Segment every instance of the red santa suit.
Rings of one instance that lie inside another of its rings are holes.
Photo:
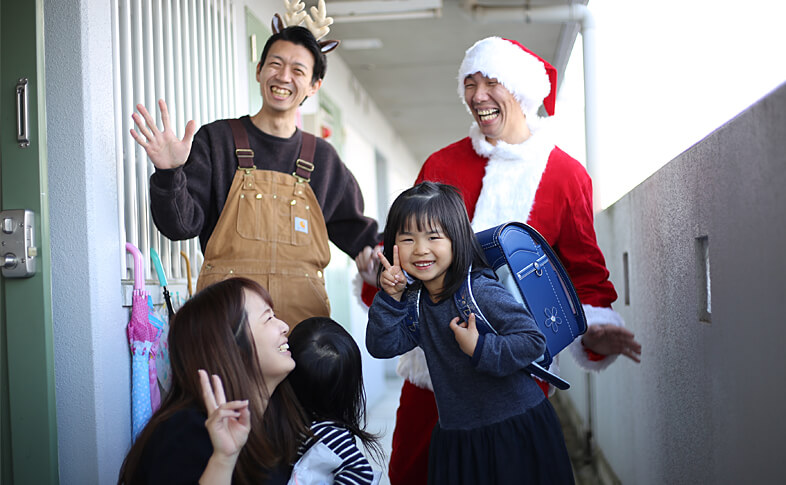
[[[480,41],[467,51],[459,71],[459,95],[463,94],[463,78],[470,74],[481,71],[486,77],[497,78],[519,100],[531,134],[523,143],[512,145],[497,139],[495,146],[487,141],[476,123],[470,128],[470,136],[433,153],[423,165],[416,182],[431,181],[450,184],[461,190],[475,232],[511,221],[525,221],[539,231],[554,249],[568,272],[582,302],[589,325],[608,324],[624,325],[622,319],[610,306],[617,297],[595,236],[591,180],[583,165],[554,145],[550,135],[549,122],[537,116],[536,111],[542,101],[548,113],[553,114],[556,77],[554,68],[519,44],[505,39],[490,38]],[[405,379],[396,420],[389,473],[392,485],[414,485],[427,483],[428,450],[431,432],[438,418],[430,379],[422,350],[416,349],[400,357],[397,371]],[[601,356],[585,349],[578,338],[569,348],[581,367],[599,371],[615,360],[616,356]]]
[[[454,185],[462,191],[469,216],[476,232],[510,221],[525,221],[539,231],[556,251],[572,280],[583,305],[589,325],[603,323],[622,325],[622,318],[609,307],[617,297],[594,233],[591,180],[583,166],[548,140],[545,129],[534,132],[528,140],[518,145],[510,145],[499,141],[496,146],[489,144],[480,133],[474,124],[469,136],[431,155],[422,168],[416,182],[431,181]],[[393,436],[390,475],[392,485],[426,483],[428,449],[431,431],[438,418],[430,380],[422,351],[415,349],[400,358],[397,372],[405,378]],[[616,355],[600,359],[582,347],[579,338],[568,348],[582,367],[599,371],[615,360]]]

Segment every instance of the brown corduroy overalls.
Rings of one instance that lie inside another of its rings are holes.
[[[205,257],[197,284],[197,290],[227,278],[241,276],[255,280],[268,290],[272,298],[276,315],[292,328],[303,319],[314,316],[330,316],[330,308],[324,281],[324,269],[330,261],[327,228],[317,199],[309,183],[311,173],[314,169],[313,161],[315,146],[315,137],[304,131],[300,157],[296,163],[296,171],[292,174],[257,169],[254,165],[254,154],[249,145],[247,132],[239,120],[230,120],[236,147],[239,165],[217,224],[206,246]]]

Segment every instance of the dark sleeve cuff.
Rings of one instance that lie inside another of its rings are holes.
[[[151,178],[151,186],[154,186],[158,188],[171,188],[177,184],[177,177],[178,173],[182,173],[182,167],[171,169],[156,169]]]
[[[479,363],[481,354],[485,339],[485,334],[479,334],[475,349],[471,358],[471,363],[473,367],[477,367]]]
[[[378,298],[382,298],[387,304],[393,307],[398,309],[402,309],[406,308],[406,304],[404,300],[404,295],[402,295],[402,301],[398,301],[396,300],[384,291],[378,291],[377,296]]]

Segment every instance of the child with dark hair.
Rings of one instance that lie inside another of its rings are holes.
[[[534,483],[560,484],[573,482],[572,470],[558,419],[551,405],[525,368],[545,351],[545,339],[530,314],[497,279],[485,260],[483,251],[470,225],[463,200],[458,190],[449,185],[424,182],[402,193],[392,204],[384,233],[384,254],[380,255],[380,285],[383,290],[377,294],[370,308],[366,344],[372,356],[388,359],[419,347],[423,350],[432,380],[440,420],[433,429],[428,462],[428,483],[435,485]],[[463,323],[453,297],[468,277],[470,289],[483,315],[472,315]]]
[[[361,354],[353,337],[339,324],[327,317],[313,317],[300,322],[291,332],[289,338],[289,349],[296,363],[296,367],[287,378],[302,405],[311,416],[311,435],[299,449],[300,458],[294,467],[290,483],[299,485],[329,483],[352,485],[375,484],[379,482],[379,473],[374,471],[369,462],[356,445],[356,436],[363,444],[366,450],[378,458],[382,455],[378,438],[365,430],[366,397],[363,384]]]

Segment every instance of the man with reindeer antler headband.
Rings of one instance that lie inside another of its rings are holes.
[[[157,169],[150,179],[151,210],[156,227],[171,240],[184,240],[198,235],[205,258],[198,281],[198,289],[230,276],[246,276],[256,280],[270,291],[279,317],[293,326],[307,317],[329,316],[330,310],[323,273],[330,259],[328,239],[353,258],[370,253],[378,238],[377,223],[363,215],[364,200],[357,182],[330,144],[296,128],[297,109],[307,97],[315,95],[322,84],[326,69],[326,54],[339,46],[336,40],[319,41],[328,33],[332,19],[326,16],[324,0],[307,15],[301,0],[284,0],[288,8],[283,20],[277,13],[272,22],[273,35],[266,42],[256,72],[264,104],[255,115],[209,123],[195,132],[194,120],[188,122],[182,141],[172,132],[166,102],[159,100],[164,131],[159,131],[151,114],[140,104],[132,117],[137,129],[130,132],[144,149]]]

